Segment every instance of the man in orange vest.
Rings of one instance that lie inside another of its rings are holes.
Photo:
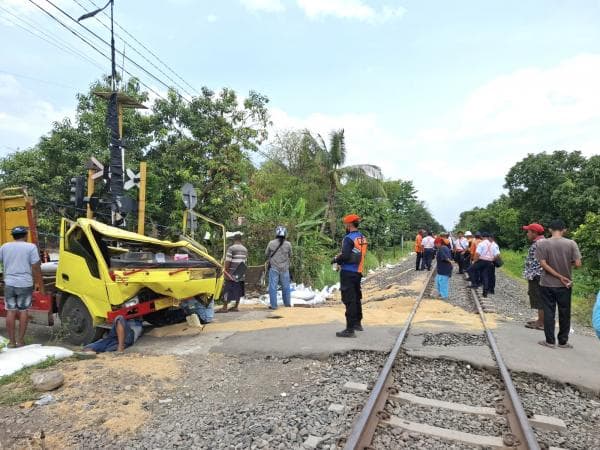
[[[415,241],[416,264],[416,266],[415,270],[417,271],[422,270],[421,264],[422,266],[423,251],[424,251],[422,243],[424,231],[423,230],[419,230],[416,236]]]
[[[339,265],[340,271],[340,285],[342,300],[345,306],[346,328],[342,331],[336,333],[336,337],[356,337],[355,331],[364,331],[361,324],[362,318],[362,309],[361,302],[362,298],[361,281],[367,249],[367,241],[365,237],[358,229],[361,218],[355,214],[351,214],[344,217],[343,221],[347,233],[342,242],[342,251],[333,259],[333,263]]]

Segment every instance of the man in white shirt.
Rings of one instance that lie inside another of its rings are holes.
[[[465,269],[465,253],[469,247],[469,243],[460,230],[456,237],[453,241],[453,246],[454,258],[458,265],[459,270],[459,274],[463,274]]]
[[[489,293],[493,293],[494,289],[493,283],[495,279],[495,267],[494,262],[500,254],[498,245],[492,241],[489,233],[482,233],[483,240],[477,246],[475,254],[473,258],[474,263],[472,267],[472,271],[477,271],[482,282],[483,288],[483,297],[487,297]]]
[[[435,240],[431,231],[427,231],[427,236],[423,238],[422,242],[422,246],[424,250],[423,255],[423,266],[429,271],[431,270],[432,262],[435,252]]]

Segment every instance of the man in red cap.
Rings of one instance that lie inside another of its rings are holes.
[[[355,214],[351,214],[344,217],[343,220],[347,233],[342,242],[342,251],[333,259],[333,263],[340,265],[340,284],[342,300],[345,306],[346,328],[342,331],[336,333],[336,337],[355,337],[355,331],[364,331],[361,324],[362,318],[362,309],[361,302],[362,296],[361,285],[361,281],[367,249],[367,241],[365,237],[358,229],[361,218]]]
[[[525,262],[523,274],[524,278],[528,281],[528,294],[531,308],[537,310],[538,315],[536,320],[531,320],[526,323],[524,327],[541,330],[544,330],[544,317],[543,302],[541,294],[540,282],[540,278],[542,274],[542,268],[540,263],[535,256],[538,242],[544,238],[544,227],[537,223],[532,223],[521,228],[527,232],[527,237],[531,244]]]

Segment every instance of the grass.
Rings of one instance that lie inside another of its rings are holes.
[[[573,270],[573,284],[572,307],[571,315],[574,321],[580,325],[591,326],[591,316],[595,298],[595,289],[594,282],[584,269]],[[522,275],[523,267],[527,252],[526,250],[519,251],[507,250],[502,250],[502,257],[504,264],[502,268],[506,274],[513,278],[518,279],[524,282]]]
[[[388,248],[381,250],[368,250],[365,262],[365,274],[386,264],[393,264],[399,262],[401,258],[406,257],[412,250],[413,246],[411,242],[405,242],[404,249],[398,247],[392,248]],[[326,286],[330,286],[339,282],[339,272],[332,271],[332,265],[328,263],[322,266],[319,272],[318,279],[315,288],[320,289]]]
[[[49,358],[38,364],[20,370],[10,375],[0,377],[0,406],[11,406],[19,404],[39,398],[40,393],[34,389],[31,381],[30,376],[35,370],[45,369],[53,366],[60,362],[53,357]]]

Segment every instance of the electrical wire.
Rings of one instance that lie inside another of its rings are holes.
[[[75,87],[51,81],[41,79],[33,77],[27,75],[19,74],[7,71],[0,69],[0,73],[10,75],[19,78],[27,79],[39,82],[64,88],[67,89],[74,90],[78,89],[76,88]]]
[[[45,9],[32,0],[27,0],[31,3],[75,36],[84,42],[102,56],[111,62],[111,58],[98,49],[94,44],[89,41],[84,37],[72,29],[67,25],[55,16],[50,12]],[[167,101],[167,99],[157,92],[152,88],[137,77],[121,66],[117,66],[120,68],[126,73],[130,76],[137,79],[143,86],[155,95],[161,99]]]
[[[187,99],[172,86],[168,84],[131,58],[120,51],[116,49],[116,53],[122,56],[128,61],[141,70],[153,79],[168,89],[172,89],[184,100],[189,103],[190,101]],[[78,25],[92,35],[97,39],[105,44],[110,47],[110,43],[96,33],[88,27],[81,23],[67,12],[58,6],[50,0],[44,0],[72,21]]]
[[[170,81],[181,90],[192,98],[195,94],[190,93],[187,89],[174,80],[166,73],[143,54],[139,50],[133,46],[117,33],[114,33],[115,36],[120,39],[132,50],[140,56],[147,62],[156,69]],[[94,16],[97,22],[98,22],[105,28],[111,32],[110,26],[105,23],[96,16]],[[82,3],[79,2],[79,0],[73,0],[76,4],[80,6],[85,12],[89,12]],[[124,56],[125,52],[120,52]]]
[[[86,60],[98,68],[102,69],[99,63],[86,55],[80,52],[63,41],[45,32],[41,26],[32,21],[29,22],[23,18],[18,16],[9,10],[0,5],[0,9],[12,16],[22,23],[20,24],[6,16],[1,19],[27,32],[64,52]]]
[[[198,90],[189,83],[184,79],[168,65],[151,50],[137,39],[128,31],[123,27],[116,21],[114,21],[114,24],[139,45],[151,55],[176,77],[186,85],[194,91],[198,93]],[[91,0],[86,0],[98,10],[100,7]],[[103,15],[110,19],[110,17],[105,11],[101,11]]]

